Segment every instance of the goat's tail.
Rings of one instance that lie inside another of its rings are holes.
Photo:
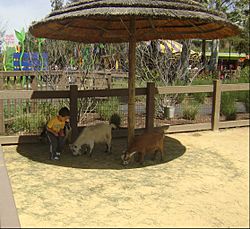
[[[114,123],[110,123],[110,125],[112,129],[116,129],[117,127]]]

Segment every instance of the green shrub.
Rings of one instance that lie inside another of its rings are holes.
[[[194,93],[190,95],[196,100],[194,101],[196,101],[201,104],[203,104],[205,101],[206,97],[211,96],[211,93],[207,93],[205,92],[203,93]],[[212,79],[197,79],[193,81],[192,84],[193,85],[211,85],[212,83]]]
[[[240,91],[235,93],[236,99],[238,101],[243,103],[245,107],[247,113],[248,111],[249,113],[249,91]]]
[[[221,100],[221,114],[225,116],[226,120],[235,120],[236,118],[236,112],[237,114],[236,108],[235,95],[234,93],[226,92],[224,93],[222,93]]]
[[[182,94],[178,94],[176,98],[176,102],[177,104],[181,104],[184,100],[186,96],[186,94],[184,93],[180,93]]]
[[[250,81],[249,73],[250,71],[250,66],[247,66],[241,70],[240,75],[240,79],[237,81],[240,83],[249,83]]]
[[[194,99],[196,101],[201,104],[203,104],[204,103],[207,96],[207,93],[193,93],[192,96]]]
[[[101,119],[104,120],[108,121],[112,115],[112,114],[117,113],[117,112],[119,109],[119,101],[117,97],[112,97],[105,101],[103,101],[98,103],[96,109],[97,113],[99,113]]]
[[[244,103],[246,110],[246,112],[249,112],[249,105],[250,101],[249,94],[249,90],[246,94],[248,95],[245,97]]]
[[[246,110],[246,112],[249,112],[249,91],[240,91],[242,92],[237,92],[237,99],[239,102],[243,102],[245,106]],[[238,83],[249,83],[250,81],[249,73],[250,71],[250,66],[246,66],[246,67],[242,69],[240,73],[240,77],[238,81]]]
[[[44,115],[42,114],[29,114],[21,116],[20,116],[15,119],[9,124],[8,129],[9,129],[14,133],[22,132],[27,133],[35,133],[40,132],[43,127],[46,123],[46,119]]]
[[[209,79],[205,78],[207,79],[203,78],[205,79],[199,78],[196,79],[192,81],[192,85],[209,85],[213,84],[213,79],[211,78],[207,78]]]
[[[48,102],[42,102],[38,105],[38,109],[41,113],[42,114],[46,117],[47,121],[53,117],[54,117],[59,114],[58,113],[58,112],[60,109],[61,108],[60,105],[55,105],[54,103]]]
[[[183,105],[182,110],[183,114],[183,118],[189,120],[195,120],[197,114],[198,114],[200,106],[196,101],[193,101],[189,102],[185,102]]]

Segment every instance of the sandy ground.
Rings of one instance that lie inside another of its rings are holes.
[[[166,135],[165,141],[165,155],[164,162],[147,160],[143,166],[135,164],[125,167],[121,166],[120,155],[126,144],[126,139],[113,139],[113,153],[109,155],[102,152],[103,145],[95,147],[92,159],[85,155],[78,157],[74,157],[66,150],[60,162],[52,162],[48,160],[48,146],[44,144],[34,144],[15,146],[4,146],[3,150],[19,216],[22,227],[148,227],[249,227],[249,128],[235,128],[215,132],[209,131]]]

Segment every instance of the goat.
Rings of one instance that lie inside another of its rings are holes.
[[[89,152],[91,158],[92,155],[92,151],[95,143],[106,143],[107,147],[107,150],[110,154],[111,150],[112,130],[112,128],[116,128],[116,125],[112,124],[102,123],[98,123],[98,124],[90,126],[85,127],[73,144],[69,145],[72,152],[74,156],[81,155],[81,150],[83,145],[87,145],[89,148]]]
[[[158,151],[161,153],[161,160],[163,160],[163,156],[164,138],[164,133],[162,132],[146,132],[141,135],[135,137],[130,145],[127,150],[123,153],[121,157],[123,164],[124,165],[128,165],[131,160],[133,155],[137,153],[139,154],[139,160],[140,164],[143,164],[145,155],[154,153],[154,160]]]

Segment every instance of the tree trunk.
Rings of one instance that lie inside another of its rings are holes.
[[[220,40],[216,39],[212,41],[211,52],[211,53],[208,69],[210,72],[215,73],[217,71],[218,61],[219,45],[219,41]]]
[[[182,50],[180,58],[178,62],[176,74],[176,79],[181,79],[187,81],[188,79],[189,65],[189,61],[191,49],[191,40],[184,40],[182,43]]]
[[[206,64],[206,40],[202,40],[202,54],[201,58],[202,64],[204,67]]]

